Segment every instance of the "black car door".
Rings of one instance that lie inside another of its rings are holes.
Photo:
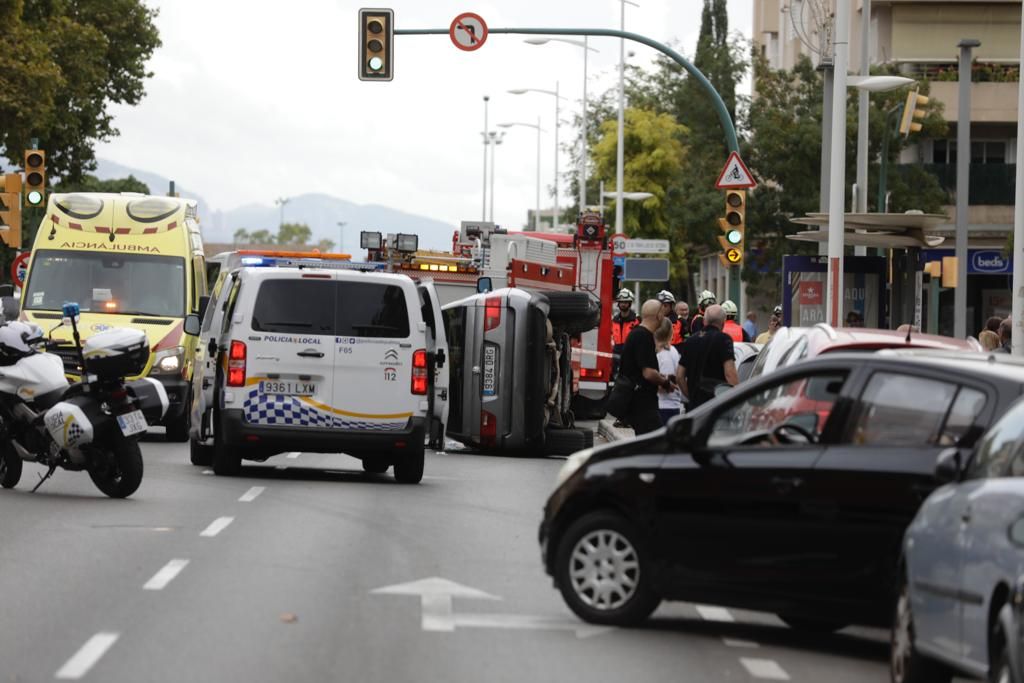
[[[938,486],[933,473],[939,452],[975,435],[979,423],[995,399],[983,386],[962,386],[949,377],[916,371],[879,368],[868,374],[838,444],[829,445],[817,463],[805,491],[805,506],[810,519],[807,541],[818,550],[805,567],[806,586],[823,600],[848,604],[885,618],[895,580],[903,533],[927,495]]]
[[[788,372],[776,382],[750,390],[725,403],[702,423],[708,425],[695,437],[693,453],[668,453],[656,480],[655,548],[665,577],[663,589],[668,597],[693,597],[694,592],[723,591],[727,594],[764,594],[790,591],[805,552],[803,537],[806,524],[802,505],[804,485],[824,447],[818,439],[830,433],[829,420],[846,378],[845,370],[818,369],[803,373]]]

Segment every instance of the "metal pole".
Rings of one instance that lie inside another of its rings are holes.
[[[495,171],[495,162],[497,143],[497,135],[496,132],[490,134],[489,140],[491,149],[490,158],[491,156],[490,181],[490,201],[489,216],[488,220],[493,223],[494,221],[494,193]]]
[[[823,97],[822,126],[821,160],[820,175],[819,213],[828,213],[829,207],[829,187],[831,151],[832,118],[832,103],[834,72],[830,57],[826,57],[820,65],[823,73]],[[823,241],[818,243],[818,253],[823,256],[827,254],[827,243]]]
[[[588,41],[588,37],[584,35],[584,45],[583,50],[584,54],[582,108],[581,129],[581,143],[580,158],[579,181],[579,210],[584,211],[586,204],[586,186],[587,140],[587,106],[588,102],[587,93],[588,63],[588,54],[589,50]]]
[[[1019,172],[1024,166],[1024,147],[1021,143],[1024,138],[1024,117],[1018,116],[1017,133],[1016,166],[1014,219],[1013,248],[1011,253],[1013,264],[1011,291],[1011,316],[1012,324],[1011,351],[1013,355],[1024,356],[1024,173]],[[1024,83],[1019,83],[1018,88],[1018,112],[1024,112]],[[1022,22],[1020,52],[1024,56],[1024,23]]]
[[[536,128],[537,140],[537,155],[536,163],[537,167],[536,176],[536,197],[534,221],[534,230],[539,233],[540,229],[541,197],[541,119],[538,115]]]
[[[829,188],[828,253],[827,319],[834,328],[840,326],[843,314],[843,272],[845,225],[844,205],[845,185],[846,102],[847,90],[846,75],[848,71],[849,41],[849,12],[850,0],[837,0],[836,7],[835,59],[834,66],[836,75],[833,81],[832,106],[833,110]]]
[[[559,84],[556,80],[555,95],[555,124],[554,128],[555,148],[554,171],[554,210],[553,227],[557,228],[560,222],[559,197],[559,130],[560,124],[559,120],[560,114],[560,105]]]
[[[969,198],[969,164],[971,156],[970,141],[971,109],[971,99],[970,95],[971,77],[972,47],[980,46],[980,41],[971,39],[963,39],[957,44],[960,49],[958,69],[959,89],[958,100],[956,184],[956,211],[955,255],[957,260],[957,280],[954,292],[954,337],[963,338],[967,337],[967,281]]]
[[[623,213],[624,155],[624,97],[625,39],[620,39],[619,83],[618,88],[618,118],[616,164],[616,184],[615,229],[616,233],[624,233]],[[624,31],[625,3],[620,1],[621,10],[620,17],[620,30]]]
[[[869,92],[860,88],[858,98],[858,126],[857,137],[856,182],[857,186],[855,212],[866,213],[868,209],[868,158],[869,116]],[[870,61],[869,57],[870,43],[871,0],[862,0],[861,17],[860,72],[862,76],[866,77],[870,76]],[[855,247],[854,252],[855,256],[865,256],[867,252],[866,247]]]
[[[483,164],[483,177],[482,210],[481,221],[485,221],[487,216],[487,163],[488,141],[488,108],[489,96],[483,95],[484,107],[484,122],[483,143],[484,147]]]

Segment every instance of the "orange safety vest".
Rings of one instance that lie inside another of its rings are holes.
[[[620,319],[617,316],[612,319],[612,342],[613,346],[618,346],[624,344],[629,334],[639,323],[639,319],[635,316],[631,319],[626,320]]]
[[[673,335],[670,344],[673,346],[680,344],[684,341],[685,337],[684,329],[685,321],[679,317],[673,325]]]
[[[738,343],[744,341],[744,335],[742,327],[733,320],[729,319],[724,323],[723,332],[731,337],[733,341]]]

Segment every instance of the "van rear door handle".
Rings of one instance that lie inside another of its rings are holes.
[[[301,357],[316,358],[323,358],[325,354],[323,352],[312,350],[311,349],[298,352],[297,355]]]

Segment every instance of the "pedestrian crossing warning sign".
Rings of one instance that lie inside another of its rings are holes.
[[[716,183],[716,188],[721,189],[751,189],[756,187],[756,183],[752,175],[736,151],[732,151]]]

